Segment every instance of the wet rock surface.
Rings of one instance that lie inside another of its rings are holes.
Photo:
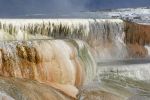
[[[2,98],[2,100],[44,100],[42,99],[47,100],[74,100],[74,99],[66,95],[62,92],[61,92],[58,90],[48,85],[42,84],[36,81],[32,80],[22,79],[12,78],[0,77],[0,89],[1,93],[0,98]]]

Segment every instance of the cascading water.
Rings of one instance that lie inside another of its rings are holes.
[[[70,38],[83,40],[85,41],[92,47],[93,51],[92,51],[95,56],[96,59],[102,59],[110,58],[110,59],[115,57],[118,58],[122,58],[127,56],[126,49],[126,48],[123,41],[124,33],[124,24],[122,20],[116,19],[106,19],[108,20],[102,19],[55,19],[35,20],[10,20],[6,20],[2,19],[4,20],[0,20],[1,38],[3,40],[21,40],[40,39],[50,39],[55,38],[65,39]]]
[[[22,42],[16,41],[11,42],[9,41],[1,42],[0,45],[1,50],[0,51],[0,65],[1,73],[0,71],[1,76],[10,77],[21,78],[25,79],[36,80],[42,83],[50,84],[54,87],[58,89],[62,89],[64,93],[71,95],[72,97],[76,97],[77,92],[74,86],[79,87],[83,84],[87,83],[94,78],[94,76],[96,69],[96,64],[88,48],[82,41],[76,40],[70,40],[70,42],[66,40],[40,40],[36,41],[26,41]],[[67,91],[63,90],[62,88],[63,84],[66,88],[72,86],[72,89],[75,89],[76,92],[71,94]]]
[[[148,51],[148,55],[150,56],[150,46],[145,46],[145,47]]]
[[[133,50],[138,56],[140,52],[133,49],[134,47],[138,48],[142,51],[149,53],[148,46],[137,45],[129,44],[133,42],[127,39],[130,38],[129,33],[131,29],[126,23],[119,19],[42,19],[1,19],[0,22],[0,80],[0,93],[2,92],[1,98],[9,98],[19,100],[24,100],[28,99],[37,100],[49,99],[54,98],[51,100],[63,100],[76,99],[78,93],[78,99],[85,100],[92,100],[90,99],[99,100],[133,100],[137,98],[136,94],[148,95],[150,91],[149,88],[149,79],[148,75],[150,74],[149,65],[149,60],[144,60],[145,64],[141,62],[137,63],[138,58],[134,63],[134,60],[130,54]],[[31,94],[27,93],[31,87]],[[45,93],[42,96],[41,93]]]
[[[95,61],[94,61],[92,56],[84,42],[77,40],[41,40],[37,41],[28,41],[20,42],[16,41],[12,42],[1,42],[0,45],[1,50],[0,51],[1,64],[0,65],[1,71],[1,75],[25,78],[41,80],[46,81],[58,81],[61,83],[67,83],[74,84],[76,79],[75,77],[77,72],[78,73],[84,71],[79,67],[82,67],[87,66],[84,68],[88,70],[90,69],[91,70],[86,73],[89,75],[93,75],[95,71]],[[52,72],[51,71],[51,70],[56,70]],[[82,61],[83,66],[81,64]],[[51,73],[53,73],[52,75],[51,77]],[[55,77],[58,76],[58,78]],[[52,69],[55,68],[57,69]],[[64,72],[67,71],[69,72]],[[79,80],[82,81],[84,80]]]

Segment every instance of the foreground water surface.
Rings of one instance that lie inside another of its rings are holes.
[[[113,61],[109,60],[104,62],[100,62],[98,63],[97,76],[94,81],[89,84],[81,89],[81,91],[80,100],[149,100],[150,98],[150,76],[149,78],[150,73],[149,66],[150,68],[149,59],[131,59],[129,60],[117,60]]]

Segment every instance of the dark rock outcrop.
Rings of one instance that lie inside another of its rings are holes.
[[[144,57],[148,55],[148,52],[144,46],[149,44],[150,42],[150,25],[139,24],[137,23],[126,21],[124,21],[125,27],[125,36],[124,40],[127,45],[128,51],[130,56],[131,55],[133,57]]]

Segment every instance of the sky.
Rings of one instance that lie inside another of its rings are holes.
[[[73,12],[86,11],[94,11],[102,9],[119,8],[135,7],[139,7],[148,6],[150,5],[150,0],[0,0],[0,17],[3,16],[11,16],[18,15],[35,14],[52,14],[50,15],[56,14],[69,13]]]

